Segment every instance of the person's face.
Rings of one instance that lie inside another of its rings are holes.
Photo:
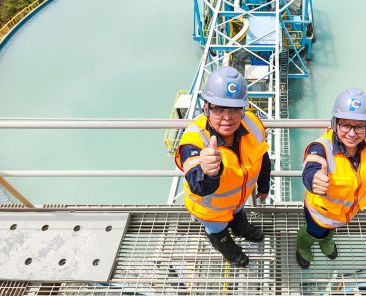
[[[207,108],[209,108],[209,116],[208,118],[212,126],[221,136],[226,137],[233,135],[235,131],[239,128],[241,120],[243,113],[243,108],[232,108],[211,104],[205,104],[204,110],[207,115]]]
[[[343,119],[339,119],[337,125],[337,135],[340,140],[344,145],[346,149],[350,150],[354,150],[357,149],[357,145],[362,141],[365,139],[366,131],[366,121],[357,120]]]

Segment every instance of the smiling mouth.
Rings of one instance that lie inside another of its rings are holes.
[[[351,143],[353,143],[357,142],[357,139],[349,139],[348,137],[347,141]]]

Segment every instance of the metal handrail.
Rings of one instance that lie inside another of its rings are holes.
[[[158,129],[175,128],[179,129],[184,128],[193,120],[181,119],[172,120],[168,119],[19,119],[10,118],[6,119],[0,119],[0,129]],[[0,177],[182,177],[183,173],[177,170],[82,170],[4,170],[0,172]],[[330,120],[294,119],[287,119],[285,120],[263,120],[265,128],[324,128],[329,127]],[[271,175],[274,177],[301,177],[301,171],[272,171]],[[8,183],[7,188],[21,203],[29,207],[34,206],[12,186]],[[3,182],[8,182],[2,178]]]
[[[194,120],[190,119],[126,119],[0,119],[0,129],[160,129],[175,128],[179,129],[187,127],[188,124]],[[325,128],[330,127],[330,120],[326,119],[293,119],[265,120],[261,120],[266,128]]]
[[[182,177],[184,176],[183,172],[175,170],[0,170],[0,177]],[[277,177],[301,177],[301,171],[272,171],[270,176]]]

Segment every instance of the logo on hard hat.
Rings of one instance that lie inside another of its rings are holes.
[[[354,111],[359,108],[361,107],[361,101],[357,99],[352,98],[350,103],[349,110],[350,111]]]
[[[236,83],[232,82],[228,82],[227,85],[227,89],[226,96],[232,97],[230,96],[232,96],[239,91],[239,87]]]

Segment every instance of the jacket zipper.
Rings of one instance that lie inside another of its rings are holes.
[[[361,163],[361,154],[360,156],[360,161],[359,166],[357,171],[356,172],[351,162],[350,164],[351,166],[356,175],[358,184],[357,188],[355,192],[354,201],[349,211],[346,215],[346,221],[349,222],[350,222],[350,212],[351,214],[354,208],[358,202],[359,200],[358,196],[361,185],[360,175],[359,175]]]
[[[244,165],[243,166],[242,160],[241,153],[239,153],[239,164],[243,172],[243,178],[244,178],[242,186],[242,190],[241,199],[239,205],[238,204],[237,209],[244,201],[246,193],[246,185],[248,176],[248,172]],[[241,151],[241,140],[239,143],[239,151]]]

